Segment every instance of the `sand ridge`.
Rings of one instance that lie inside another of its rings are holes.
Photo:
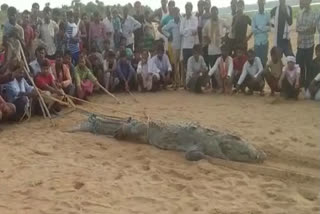
[[[135,103],[129,96],[118,95],[126,104],[115,105],[111,99],[102,95],[92,98],[93,102],[104,104],[129,113],[141,114],[145,111],[151,118],[171,122],[196,122],[208,127],[222,131],[226,131],[239,135],[266,152],[269,159],[262,165],[241,164],[215,160],[211,163],[205,160],[194,163],[186,161],[182,153],[164,151],[145,145],[133,144],[129,142],[119,142],[111,138],[84,133],[72,134],[63,131],[87,118],[76,111],[54,120],[57,125],[52,129],[49,122],[37,117],[26,123],[0,126],[3,130],[0,135],[0,214],[21,213],[64,213],[183,213],[220,213],[224,214],[241,213],[319,213],[320,209],[319,202],[319,104],[311,101],[281,101],[273,102],[274,98],[254,96],[248,98],[241,95],[231,97],[208,94],[196,95],[183,91],[176,92],[169,91],[151,94],[135,94],[140,103]],[[96,107],[89,108],[115,116],[125,115]]]

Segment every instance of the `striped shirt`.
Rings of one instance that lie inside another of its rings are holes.
[[[76,53],[80,51],[79,46],[79,41],[80,40],[76,41],[79,34],[78,35],[79,30],[78,26],[74,23],[68,23],[67,26],[66,30],[67,44],[67,49],[72,53]]]
[[[308,10],[303,9],[297,16],[297,23],[296,30],[298,33],[298,48],[306,49],[311,47],[314,46],[315,40],[314,42],[314,38],[316,27],[316,15],[312,10],[311,8]]]

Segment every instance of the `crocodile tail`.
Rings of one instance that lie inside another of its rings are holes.
[[[78,125],[77,125],[71,129],[66,131],[66,132],[70,133],[81,132],[93,132],[93,127],[91,122],[87,121],[86,121],[84,122],[83,122]]]

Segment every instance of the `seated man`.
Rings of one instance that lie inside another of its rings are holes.
[[[202,49],[201,45],[195,45],[193,48],[193,56],[191,56],[188,60],[187,66],[186,81],[186,85],[187,89],[193,92],[198,93],[202,93],[202,87],[204,87],[206,82],[205,82],[207,74],[207,67],[205,62],[203,56],[201,56]]]
[[[7,103],[0,95],[0,121],[5,120],[9,118],[10,118],[15,115],[16,109],[15,110],[15,105],[11,103]]]
[[[165,89],[168,84],[169,84],[170,79],[170,75],[172,71],[172,67],[169,60],[168,56],[165,53],[164,46],[162,45],[160,45],[157,47],[156,54],[150,59],[150,63],[148,68],[149,72],[154,73],[158,73],[159,76],[158,83],[155,83],[155,88],[159,88],[161,84],[162,84]]]
[[[69,51],[65,51],[63,59],[63,64],[66,65],[69,70],[70,74],[72,79],[74,79],[74,71],[75,67],[72,62],[72,53]]]
[[[279,85],[279,80],[283,70],[284,64],[282,61],[282,54],[280,50],[276,47],[273,47],[270,52],[271,58],[267,64],[264,72],[264,76],[271,90],[271,92],[270,96],[274,96],[275,91],[276,92],[280,92]]]
[[[211,69],[209,72],[209,76],[215,75],[215,77],[219,91],[217,92],[222,93],[231,94],[232,90],[232,86],[233,66],[233,61],[232,57],[229,56],[229,51],[226,46],[222,46],[221,49],[222,56],[221,56],[217,59],[215,64]]]
[[[42,72],[41,71],[41,67],[40,65],[46,60],[45,55],[46,57],[46,51],[45,47],[41,46],[39,46],[36,50],[35,52],[36,58],[34,61],[30,62],[31,72],[34,78],[38,73]]]
[[[109,50],[108,53],[105,53],[105,56],[106,54],[103,64],[104,75],[103,73],[104,79],[104,86],[107,90],[112,91],[114,90],[114,79],[117,66],[116,56],[114,52],[111,50]]]
[[[96,78],[90,70],[86,65],[86,61],[85,56],[81,54],[79,57],[79,63],[75,68],[75,81],[77,93],[78,98],[86,100],[88,99],[86,98],[92,94],[94,89],[94,85],[98,86],[98,82]]]
[[[137,70],[138,65],[141,60],[141,51],[139,50],[135,50],[134,53],[132,60],[131,59],[131,64],[132,66],[135,70],[136,72]]]
[[[101,85],[104,85],[104,78],[103,73],[104,75],[103,64],[103,58],[102,54],[96,51],[95,50],[95,48],[91,48],[94,50],[88,57],[89,61],[91,65],[91,67],[87,65],[88,69],[89,67],[90,69],[94,75],[98,80]]]
[[[261,61],[258,57],[255,56],[255,53],[251,48],[248,52],[248,60],[245,64],[243,68],[243,70],[236,87],[236,92],[240,90],[241,88],[244,92],[247,87],[249,88],[248,95],[252,95],[254,91],[259,91],[261,96],[264,96],[264,88],[265,84],[263,76],[263,67]]]
[[[236,85],[241,75],[243,68],[244,64],[247,62],[248,58],[246,53],[243,47],[239,46],[238,46],[235,51],[236,56],[233,59],[233,70],[234,68],[233,83],[236,88]]]
[[[47,95],[52,96],[58,99],[62,99],[63,94],[56,84],[55,83],[54,77],[51,73],[50,70],[51,66],[49,60],[44,60],[41,65],[41,72],[36,75],[35,79],[35,83],[38,88],[46,93]],[[61,107],[59,103],[55,102],[50,99],[45,99],[45,101],[48,106],[49,111],[53,113],[56,113],[61,111]]]
[[[320,73],[319,73],[310,84],[310,85],[307,91],[306,90],[305,98],[308,99],[314,100],[316,101],[320,101]]]
[[[60,88],[67,94],[73,96],[75,95],[75,86],[73,85],[71,75],[69,70],[68,65],[63,64],[63,56],[62,52],[58,51],[55,55],[56,60],[54,64],[52,66],[53,75],[54,75],[56,81],[56,85]]]
[[[135,89],[136,85],[135,77],[136,79],[136,74],[129,60],[128,59],[125,51],[121,51],[120,53],[120,57],[117,65],[116,72],[116,78],[115,80],[116,90],[125,91],[129,92],[131,90]]]
[[[21,60],[22,56],[21,57],[20,45],[20,41],[22,41],[22,38],[19,38],[19,31],[17,27],[16,26],[12,28],[12,29],[8,35],[8,37],[3,37],[5,38],[6,56],[6,61],[8,61],[15,57],[19,60]],[[23,43],[21,43],[22,44],[21,47],[22,48]]]
[[[149,59],[149,52],[146,50],[145,49],[142,53],[142,57],[138,65],[137,72],[138,85],[139,91],[155,91],[158,89],[154,86],[158,86],[158,84],[160,77],[158,72],[152,72],[152,69],[149,70],[149,65],[151,61]]]
[[[23,62],[16,59],[15,61],[14,59],[15,68],[11,70],[14,74],[15,78],[10,82],[4,85],[3,87],[5,94],[6,100],[11,103],[14,104],[16,110],[16,114],[11,118],[10,119],[18,121],[18,120],[22,119],[22,117],[25,113],[31,106],[32,105],[31,100],[30,98],[35,97],[36,97],[36,92],[34,88],[28,84],[24,77],[24,71],[23,73],[24,66]]]
[[[318,74],[319,72],[320,74],[320,44],[318,44],[315,49],[315,52],[316,58],[313,60],[311,70],[312,68],[312,78],[316,77]],[[320,21],[320,16],[319,19]]]
[[[284,67],[279,82],[279,87],[281,92],[280,95],[286,98],[298,99],[298,96],[300,92],[300,68],[298,64],[296,64],[296,58],[293,56],[288,56],[287,59],[287,66]]]
[[[125,51],[126,53],[126,55],[128,60],[131,60],[133,56],[133,52],[132,49],[131,49],[127,47],[126,46],[127,39],[124,37],[122,37],[121,36],[119,49],[117,53],[117,57],[119,60],[121,51]]]

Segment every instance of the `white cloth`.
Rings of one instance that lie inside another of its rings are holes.
[[[187,68],[186,79],[186,83],[188,83],[192,77],[194,73],[198,72],[202,70],[207,70],[207,67],[203,57],[201,56],[199,56],[199,60],[197,61],[196,61],[194,56],[193,56],[188,59]]]
[[[239,79],[238,84],[239,85],[241,85],[245,79],[247,75],[249,75],[255,78],[257,78],[259,74],[263,72],[263,67],[261,61],[259,57],[255,57],[254,61],[252,65],[248,61],[244,64],[242,73]]]
[[[46,44],[47,50],[47,54],[50,55],[54,55],[56,51],[55,40],[55,36],[58,30],[58,26],[56,22],[52,20],[51,19],[49,23],[45,23],[44,21],[40,27],[40,39]]]
[[[228,26],[226,22],[222,19],[218,19],[218,21],[217,21],[219,29],[215,29],[219,31],[219,38],[215,38],[217,39],[212,38],[212,33],[216,33],[214,32],[212,32],[212,20],[208,20],[204,26],[203,30],[202,31],[202,37],[207,37],[211,40],[208,46],[208,55],[220,55],[221,53],[220,46],[221,48],[221,38],[230,30],[230,26]]]
[[[296,81],[300,75],[300,70],[301,70],[299,66],[299,65],[295,64],[297,65],[295,65],[293,70],[289,70],[287,65],[283,68],[283,72],[285,72],[285,77],[291,85],[294,85]]]
[[[160,61],[158,55],[153,56],[148,62],[148,69],[149,73],[155,73],[162,74],[167,72],[171,72],[172,71],[172,67],[169,60],[168,56],[165,53]]]
[[[180,32],[182,36],[182,49],[192,49],[195,44],[199,44],[198,31],[198,19],[194,16],[192,16],[188,19],[187,17],[183,17],[181,21],[180,28]]]
[[[103,19],[103,23],[105,26],[106,32],[109,33],[113,33],[114,31],[113,25],[112,22],[107,18],[109,17],[107,17]]]
[[[273,19],[274,25],[274,36],[273,40],[274,46],[277,46],[278,36],[277,38],[278,32],[278,27],[279,15],[279,11],[280,7],[278,6],[276,9],[274,20]],[[286,39],[289,40],[290,38],[290,27],[288,23],[287,22],[286,20],[284,30],[284,34],[282,39]],[[290,14],[290,10],[288,6],[286,6],[287,8],[287,13]]]
[[[68,21],[68,27],[71,28],[72,28],[72,37],[78,36],[77,35],[79,31],[79,28],[77,24],[73,23],[69,23]]]
[[[30,86],[24,78],[23,78],[19,81],[16,79],[13,80],[5,85],[5,87],[7,91],[8,102],[13,102],[18,98],[20,93],[30,93],[35,88],[31,86]]]
[[[122,23],[122,31],[123,35],[127,40],[127,45],[130,45],[134,43],[134,37],[133,32],[141,27],[141,23],[140,23],[135,19],[131,16],[127,16],[126,20]]]
[[[208,74],[210,76],[211,76],[217,71],[219,71],[221,60],[223,60],[223,58],[221,55],[216,61],[216,62],[212,68],[210,70]],[[233,74],[233,58],[229,56],[228,56],[225,61],[228,65],[228,77],[230,78]]]
[[[151,62],[150,58],[147,63],[143,63],[142,61],[139,62],[137,70],[137,74],[140,74],[142,78],[143,82],[143,87],[148,90],[151,90],[152,88],[152,81],[155,76],[158,80],[160,80],[159,69],[155,68],[157,67],[152,67],[156,70],[150,69],[152,65],[150,62]]]

